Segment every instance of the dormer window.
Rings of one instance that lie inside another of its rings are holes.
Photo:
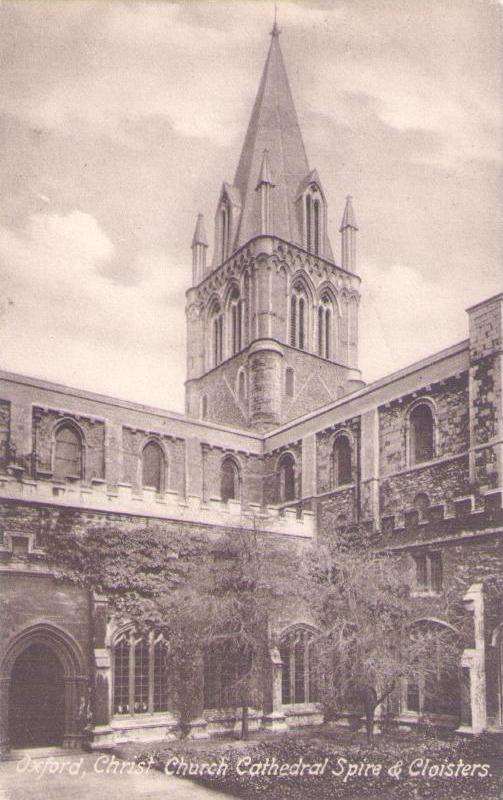
[[[305,195],[304,207],[305,233],[305,242],[306,250],[316,255],[322,254],[322,249],[324,222],[324,201],[320,189],[316,183],[312,183],[309,187]]]

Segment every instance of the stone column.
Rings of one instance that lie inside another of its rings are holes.
[[[465,649],[462,654],[461,665],[463,669],[468,671],[464,674],[469,676],[469,692],[471,708],[471,728],[462,724],[457,730],[461,732],[468,731],[476,734],[480,733],[487,728],[486,682],[485,665],[485,637],[483,584],[473,584],[463,598],[466,609],[473,613],[474,647]]]
[[[287,730],[287,725],[285,716],[282,709],[282,661],[278,647],[272,647],[269,652],[270,656],[269,670],[266,679],[268,684],[267,688],[263,720],[262,724],[265,729],[275,732],[283,732]]]
[[[379,423],[378,410],[374,409],[362,414],[361,421],[361,516],[363,520],[373,519],[375,527],[379,525],[380,512],[379,507]]]
[[[92,710],[92,748],[113,747],[113,730],[110,724],[112,700],[111,696],[112,688],[112,669],[110,648],[107,643],[108,601],[106,597],[94,594],[93,599],[93,634],[94,656],[94,680]]]
[[[316,495],[317,478],[316,473],[316,434],[310,434],[302,439],[302,476],[301,495],[302,499],[307,498],[309,499]]]

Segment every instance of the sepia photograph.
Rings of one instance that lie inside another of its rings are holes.
[[[217,800],[227,798],[306,800],[502,800],[503,783],[503,7],[494,0],[0,0],[0,800]]]

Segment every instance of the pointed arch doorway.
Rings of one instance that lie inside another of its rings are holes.
[[[0,754],[7,752],[10,747],[43,747],[60,744],[65,748],[80,748],[89,711],[89,684],[85,658],[81,648],[74,638],[60,628],[44,622],[35,624],[13,637],[0,664]]]
[[[39,747],[63,744],[65,716],[64,677],[64,670],[60,660],[52,648],[42,643],[33,643],[24,649],[14,663],[11,675],[9,712],[9,739],[12,747]]]

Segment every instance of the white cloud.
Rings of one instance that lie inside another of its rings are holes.
[[[361,366],[365,380],[374,380],[468,337],[468,321],[463,309],[469,305],[465,292],[459,286],[456,291],[450,284],[429,281],[409,266],[394,263],[389,269],[384,269],[375,264],[366,270],[366,276],[362,288],[362,303],[360,317]]]
[[[75,210],[65,215],[49,214],[33,214],[22,234],[0,227],[0,259],[5,266],[1,281],[2,294],[10,298],[10,304],[4,306],[0,335],[3,368],[41,375],[57,380],[75,382],[80,385],[114,394],[121,389],[125,395],[139,400],[160,402],[168,396],[167,363],[171,348],[181,352],[184,344],[184,308],[180,300],[182,275],[174,267],[170,270],[164,253],[139,254],[139,271],[144,278],[137,286],[126,286],[114,283],[99,272],[99,268],[114,257],[114,245],[90,214]],[[173,383],[169,383],[170,398],[180,407],[183,373],[175,366],[180,391],[173,393]]]

